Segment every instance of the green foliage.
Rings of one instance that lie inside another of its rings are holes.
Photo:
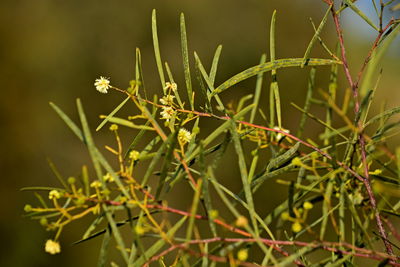
[[[338,11],[332,1],[326,1],[328,8],[313,36],[302,58],[276,59],[275,27],[277,12],[273,13],[270,31],[270,56],[268,62],[266,54],[261,55],[259,64],[244,70],[215,87],[215,82],[222,46],[218,46],[209,73],[194,51],[194,71],[190,67],[190,58],[184,14],[180,18],[181,50],[186,90],[176,84],[168,64],[163,65],[157,33],[156,10],[152,15],[153,41],[162,97],[150,99],[143,80],[141,50],[136,49],[135,77],[127,90],[112,86],[104,78],[96,83],[97,89],[104,93],[111,90],[121,94],[122,102],[106,116],[95,130],[100,131],[107,123],[116,141],[116,148],[105,146],[116,159],[109,162],[96,145],[81,102],[77,100],[80,125],[76,123],[54,103],[49,103],[59,116],[88,149],[92,162],[94,174],[84,165],[80,177],[64,179],[50,159],[49,164],[61,187],[34,187],[22,189],[35,191],[39,203],[25,205],[25,212],[48,230],[56,232],[52,242],[46,242],[46,251],[53,254],[60,252],[58,240],[68,224],[86,217],[92,219],[78,244],[102,236],[103,240],[99,251],[98,266],[117,266],[114,259],[109,259],[109,250],[119,250],[123,266],[146,266],[157,261],[160,265],[207,266],[222,262],[235,266],[279,265],[320,266],[354,266],[359,258],[399,266],[396,232],[391,220],[400,215],[400,148],[392,152],[387,146],[387,140],[398,132],[398,124],[388,120],[400,111],[398,107],[370,115],[370,107],[379,84],[372,78],[382,57],[398,32],[398,20],[391,20],[388,25],[375,25],[357,6],[356,2],[346,0]],[[347,9],[359,16],[377,32],[377,37],[356,80],[351,77],[339,21],[341,12]],[[301,117],[296,135],[284,128],[285,120],[281,112],[282,106],[276,70],[291,67],[301,68],[311,66],[305,103],[292,103]],[[254,95],[243,96],[236,106],[223,103],[223,92],[235,90],[238,83],[256,76]],[[287,188],[287,199],[270,210],[255,200],[260,189],[269,192],[283,187]],[[338,53],[332,53],[320,35],[331,16],[336,28]],[[331,74],[325,88],[316,93],[315,80],[321,66],[331,66]],[[319,141],[314,141],[305,137],[308,118],[323,126]],[[237,166],[239,172],[237,177],[224,178],[224,169],[229,168],[223,160],[231,147],[235,159],[228,164]],[[174,200],[177,186],[186,190],[189,197],[178,207],[168,204]],[[115,117],[128,101],[136,106],[136,113],[126,118]],[[272,79],[269,85],[269,107],[260,97],[265,90],[264,72],[271,72]],[[312,50],[318,40],[327,53],[327,58],[311,58]],[[134,134],[129,146],[120,136],[118,127],[128,127]],[[241,191],[232,190],[229,180],[240,177]],[[213,129],[204,131],[200,126],[211,121],[220,123]],[[350,90],[337,82],[337,76],[345,74]],[[382,3],[377,17],[381,20],[387,3]],[[323,113],[313,114],[313,106],[323,107]],[[181,91],[186,91],[186,99],[180,97]],[[368,77],[361,80],[365,68]],[[265,114],[263,110],[269,110],[269,120]],[[352,100],[349,94],[351,90],[355,94]],[[357,98],[360,90],[363,100]],[[339,100],[339,95],[344,95],[343,101]]]

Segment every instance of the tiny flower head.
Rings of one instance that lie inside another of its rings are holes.
[[[218,210],[212,209],[211,211],[210,209],[209,215],[210,219],[216,219],[218,216],[219,215]]]
[[[170,107],[165,107],[161,108],[163,109],[161,113],[160,114],[162,117],[162,119],[165,119],[168,123],[170,119],[172,119],[175,114],[175,111]]]
[[[296,222],[292,224],[292,231],[296,233],[300,232],[302,229],[302,225],[298,222]]]
[[[118,125],[116,124],[112,124],[109,129],[111,130],[109,131],[117,131],[118,129]]]
[[[93,181],[90,185],[90,187],[97,188],[101,187],[101,182],[97,180],[95,181]]]
[[[283,212],[280,217],[281,217],[282,220],[289,220],[290,218],[290,214],[287,212]]]
[[[46,241],[45,247],[45,251],[48,253],[53,255],[56,254],[60,253],[61,249],[60,248],[60,244],[56,241],[54,241],[50,239]]]
[[[190,131],[187,130],[183,128],[182,128],[179,130],[178,137],[179,142],[183,145],[189,142],[190,142],[191,138],[192,138],[191,135]]]
[[[167,81],[164,88],[165,90],[172,89],[174,91],[178,90],[177,89],[177,84],[173,82],[172,83],[168,82]]]
[[[292,164],[295,166],[302,166],[303,165],[301,159],[298,157],[296,157],[292,159]]]
[[[238,260],[242,261],[246,261],[248,257],[248,250],[246,249],[240,249],[237,254],[237,256]]]
[[[313,208],[313,204],[311,202],[307,201],[303,204],[304,209],[309,210]]]
[[[24,211],[27,212],[31,212],[32,210],[32,206],[28,204],[27,203],[24,207]]]
[[[51,190],[49,193],[49,199],[59,199],[61,196],[60,192],[56,190]]]
[[[164,96],[164,97],[160,99],[161,104],[171,106],[173,103],[175,96],[171,95],[168,95]]]
[[[106,78],[101,76],[99,79],[96,79],[94,85],[99,92],[103,93],[107,93],[107,90],[112,87],[110,85],[110,80]]]
[[[129,156],[129,158],[133,160],[133,161],[137,161],[139,158],[140,154],[141,153],[135,150],[131,150],[133,151],[130,151]]]
[[[114,180],[113,176],[109,173],[107,173],[107,174],[103,176],[103,180],[107,182],[113,182]]]
[[[237,227],[244,227],[248,225],[248,221],[246,217],[242,216],[239,216],[236,220],[235,224],[236,224]]]

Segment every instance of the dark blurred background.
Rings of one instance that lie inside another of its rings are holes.
[[[76,223],[64,229],[62,254],[54,256],[45,253],[43,249],[45,240],[54,236],[41,228],[38,223],[23,217],[24,203],[34,201],[33,193],[19,191],[22,186],[58,185],[45,159],[50,157],[64,176],[78,175],[82,164],[90,164],[86,150],[48,105],[49,100],[54,102],[77,121],[75,98],[82,99],[92,130],[100,122],[98,115],[111,111],[122,99],[121,95],[114,93],[103,95],[96,92],[92,82],[101,75],[111,78],[112,84],[125,89],[134,76],[135,48],[140,47],[142,54],[146,86],[151,92],[160,94],[161,90],[155,63],[151,35],[151,9],[157,9],[159,39],[163,61],[168,61],[180,88],[184,89],[182,62],[180,51],[179,22],[180,12],[185,12],[190,54],[197,51],[208,70],[217,45],[223,45],[217,77],[218,84],[240,71],[258,63],[261,54],[269,51],[269,28],[272,11],[277,8],[276,49],[277,58],[302,56],[313,34],[310,17],[318,24],[326,10],[325,4],[314,0],[292,1],[272,0],[268,1],[194,0],[98,1],[15,0],[3,1],[0,7],[0,76],[2,95],[0,99],[0,116],[1,120],[0,143],[2,153],[0,162],[2,178],[0,189],[1,204],[0,215],[0,266],[95,266],[99,244],[98,240],[75,246],[67,245],[80,238],[87,226]],[[305,68],[278,71],[282,98],[284,127],[294,130],[298,121],[298,113],[287,103],[294,102],[302,106],[309,70]],[[349,48],[349,57],[355,75],[374,37],[361,20],[347,18],[353,15],[349,9],[344,14],[345,41]],[[377,96],[378,100],[388,99],[387,107],[399,105],[398,75],[400,50],[398,41],[383,63],[384,75]],[[224,101],[237,101],[238,97],[253,92],[255,81],[251,80],[222,95]],[[322,36],[332,50],[336,44],[334,29],[330,17]],[[318,68],[317,87],[326,89],[329,75],[329,67]],[[96,135],[96,143],[108,140],[110,133],[105,130]],[[317,44],[311,54],[315,57],[329,57]],[[268,93],[264,93],[261,105],[266,106]],[[371,7],[362,6],[366,11]]]

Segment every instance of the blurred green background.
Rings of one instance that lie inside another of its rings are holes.
[[[46,158],[51,158],[65,177],[78,174],[82,164],[91,164],[84,147],[49,107],[48,102],[53,101],[76,120],[75,101],[77,97],[82,99],[92,130],[99,122],[98,115],[108,113],[123,97],[115,93],[104,96],[96,92],[93,85],[94,80],[101,75],[111,78],[112,84],[124,89],[134,76],[135,48],[139,47],[142,52],[146,87],[156,94],[161,92],[155,64],[151,35],[151,9],[157,8],[159,37],[163,61],[168,61],[178,83],[184,87],[179,35],[179,13],[185,12],[190,54],[196,50],[208,69],[216,46],[222,43],[223,47],[217,78],[217,84],[248,67],[257,64],[261,54],[268,51],[270,16],[277,9],[277,58],[302,56],[313,33],[309,16],[318,24],[327,8],[321,1],[309,0],[298,1],[260,0],[233,1],[229,0],[176,1],[154,0],[139,1],[127,0],[112,1],[98,0],[75,1],[27,0],[2,1],[0,12],[0,75],[2,94],[0,99],[1,133],[1,163],[2,179],[0,189],[1,204],[0,227],[1,244],[0,253],[0,266],[95,266],[99,244],[96,240],[75,247],[67,245],[79,239],[87,226],[77,223],[64,229],[62,254],[54,256],[46,254],[43,249],[45,240],[54,236],[41,228],[38,223],[23,217],[24,203],[34,200],[32,193],[19,191],[20,187],[42,185],[58,185],[47,164]],[[308,69],[279,71],[279,78],[282,95],[284,126],[293,130],[297,122],[298,114],[288,103],[293,101],[301,105],[304,99]],[[346,43],[349,47],[350,63],[355,74],[374,36],[366,28],[362,27],[359,19],[352,20],[345,18],[344,22]],[[400,50],[397,42],[384,63],[384,76],[377,97],[380,101],[390,94],[387,105],[391,107],[399,104],[398,75]],[[229,101],[252,92],[255,82],[251,80],[224,94],[222,99]],[[335,33],[330,19],[322,35],[328,45],[333,49],[335,44]],[[326,89],[329,68],[322,68],[316,86]],[[328,57],[317,44],[312,53],[314,57]],[[100,143],[109,137],[108,131],[102,131],[95,138]],[[268,93],[264,93],[262,103],[266,106]],[[352,15],[350,11],[346,11],[344,16]]]

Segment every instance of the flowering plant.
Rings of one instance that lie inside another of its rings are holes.
[[[394,251],[398,234],[391,220],[391,216],[399,216],[399,190],[386,190],[398,185],[399,149],[393,154],[385,144],[394,128],[387,120],[400,109],[389,110],[368,119],[369,109],[377,86],[372,86],[371,76],[387,47],[399,31],[399,20],[392,19],[385,25],[376,26],[377,36],[356,80],[350,75],[340,21],[340,12],[350,9],[369,23],[369,19],[349,0],[337,10],[332,0],[326,0],[327,11],[302,58],[275,59],[275,11],[271,20],[270,61],[262,54],[259,64],[243,71],[217,86],[215,80],[222,46],[216,50],[210,72],[206,71],[198,55],[194,53],[195,67],[190,67],[184,15],[181,15],[181,41],[185,80],[184,86],[176,83],[168,65],[163,66],[157,37],[156,12],[153,11],[153,41],[163,97],[148,98],[142,73],[140,49],[136,49],[136,76],[126,91],[111,84],[109,78],[101,77],[94,82],[95,87],[100,93],[118,92],[124,96],[123,102],[103,118],[96,131],[110,123],[109,129],[115,137],[116,147],[106,146],[106,151],[115,156],[114,164],[107,161],[100,149],[96,146],[80,100],[77,104],[81,126],[76,125],[55,103],[50,105],[89,150],[94,170],[92,175],[84,165],[80,177],[71,177],[66,181],[60,179],[60,188],[45,188],[50,205],[39,196],[40,205],[25,205],[25,211],[47,229],[56,233],[45,243],[45,251],[51,254],[61,253],[59,237],[69,223],[88,216],[94,220],[77,244],[93,238],[103,238],[98,265],[103,267],[108,261],[109,240],[114,239],[124,266],[147,266],[157,261],[164,266],[168,264],[182,264],[186,266],[213,265],[218,262],[228,262],[233,266],[285,265],[293,263],[301,267],[317,263],[330,265],[353,264],[354,259],[363,258],[399,266],[400,262]],[[276,74],[279,68],[311,66],[308,90],[303,108],[293,105],[302,115],[297,132],[285,129],[281,111],[278,82]],[[271,210],[266,210],[254,198],[261,189],[268,193],[267,181],[272,180],[275,186],[286,186],[288,198]],[[237,106],[225,104],[221,93],[234,88],[237,83],[256,76],[255,93],[241,98]],[[334,54],[319,36],[330,14],[334,23],[340,52]],[[224,179],[224,158],[231,147],[235,152],[228,165],[238,167],[241,188],[238,192],[230,188],[230,180]],[[329,66],[331,74],[327,91],[321,90],[319,100],[314,91],[314,80],[318,66]],[[322,125],[324,129],[319,142],[304,138],[306,122],[309,118]],[[264,73],[271,74],[269,110],[268,119],[260,104]],[[116,117],[117,113],[130,100],[137,107],[137,114],[124,118]],[[189,200],[176,206],[170,204],[178,186],[188,192]],[[120,126],[135,130],[135,136],[130,145],[126,146],[119,133]],[[327,58],[311,58],[310,53],[318,40],[327,53]],[[312,103],[325,108],[326,120],[310,113]],[[339,69],[343,69],[349,88],[341,87],[337,80]],[[217,120],[218,125],[207,134],[199,124]],[[339,90],[345,91],[343,104],[339,106],[336,95]],[[341,128],[335,128],[332,123],[334,115],[344,123]],[[328,251],[324,259],[319,261],[313,256],[320,251]],[[366,80],[360,86],[361,78],[367,66]],[[383,11],[390,1],[377,13],[381,21]],[[377,228],[376,238],[371,235],[370,228]],[[194,72],[198,83],[191,83]],[[353,226],[350,231],[345,225],[350,222]],[[120,230],[128,228],[128,235]],[[376,249],[378,243],[383,251]]]

